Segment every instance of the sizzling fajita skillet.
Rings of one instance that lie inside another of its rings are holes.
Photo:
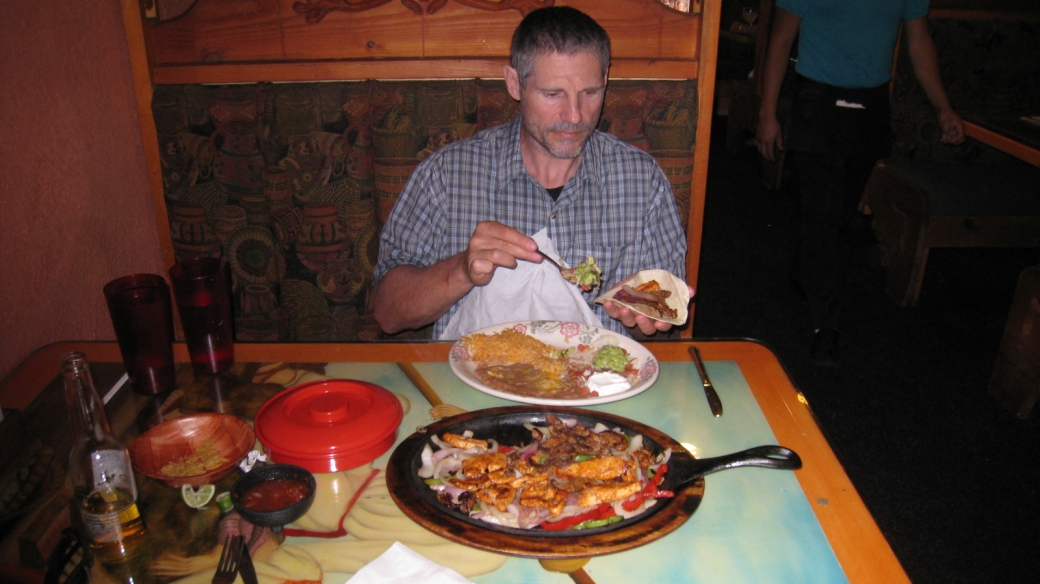
[[[705,491],[704,475],[731,468],[751,466],[779,469],[798,469],[802,461],[794,451],[780,446],[761,446],[719,457],[696,459],[671,437],[651,427],[629,419],[605,413],[566,407],[540,406],[511,406],[474,411],[451,417],[420,428],[396,448],[387,464],[386,481],[392,497],[405,514],[425,528],[450,540],[481,549],[515,556],[545,559],[581,558],[613,553],[645,544],[660,538],[680,527],[697,510]],[[472,431],[474,438],[495,440],[504,446],[530,442],[530,431],[525,425],[545,426],[547,414],[576,419],[578,423],[591,428],[598,422],[631,436],[642,434],[644,445],[656,454],[668,448],[672,450],[669,469],[659,488],[674,492],[674,497],[661,499],[642,514],[599,528],[560,531],[512,528],[479,520],[440,504],[434,491],[418,475],[423,447],[433,435]]]

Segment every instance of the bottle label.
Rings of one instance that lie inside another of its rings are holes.
[[[82,515],[83,521],[89,540],[98,544],[111,543],[121,540],[123,536],[120,518],[121,513],[114,513],[96,514],[83,510]],[[131,506],[136,510],[136,505]]]
[[[133,533],[134,525],[140,523],[138,506],[127,490],[103,488],[91,493],[82,503],[81,511],[83,522],[90,540],[96,544],[101,544],[117,542],[127,535]]]
[[[131,473],[131,467],[128,455],[125,451],[115,450],[100,450],[92,453],[91,458],[94,486],[107,485],[113,488],[122,488],[128,490],[135,501],[138,495],[135,482]]]

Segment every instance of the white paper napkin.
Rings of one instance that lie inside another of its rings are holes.
[[[399,542],[395,542],[387,551],[360,569],[346,584],[414,584],[418,583],[431,584],[474,584],[451,569],[439,565],[427,559]]]
[[[602,323],[583,298],[578,287],[564,280],[558,268],[548,261],[537,263],[519,260],[516,269],[497,267],[491,281],[486,286],[474,288],[465,298],[458,311],[454,314],[441,338],[443,340],[455,340],[472,332],[497,324],[516,321],[549,320],[582,323],[602,328]],[[542,251],[551,257],[558,258],[555,246],[547,235],[547,230],[543,229],[532,236]]]

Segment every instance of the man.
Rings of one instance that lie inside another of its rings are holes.
[[[521,263],[543,261],[531,236],[543,228],[571,266],[592,255],[603,271],[602,291],[642,269],[661,268],[685,279],[685,238],[667,178],[649,155],[595,129],[602,111],[610,54],[609,36],[592,18],[570,7],[551,7],[532,11],[518,26],[512,40],[510,64],[503,69],[509,95],[520,101],[521,115],[515,121],[438,150],[416,169],[382,232],[373,306],[375,319],[386,333],[418,328],[434,322],[433,338],[441,338],[464,298],[478,287],[488,287],[499,272],[516,269]],[[604,323],[615,331],[648,335],[671,327],[609,302],[591,308]],[[592,302],[599,290],[584,293],[584,303]]]
[[[889,155],[891,144],[888,86],[900,25],[906,32],[906,46],[916,76],[937,111],[943,143],[961,143],[964,137],[963,123],[950,106],[940,78],[936,52],[927,29],[928,0],[778,0],[765,68],[756,143],[762,156],[773,161],[776,149],[793,151],[801,193],[801,224],[798,260],[793,278],[808,297],[814,333],[810,354],[819,364],[838,364],[838,324],[845,274],[852,259],[851,229],[862,193],[875,162]],[[777,104],[795,37],[799,38],[793,108],[785,146],[777,116]]]

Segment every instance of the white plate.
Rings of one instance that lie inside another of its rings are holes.
[[[610,344],[617,344],[626,351],[639,369],[638,377],[630,389],[613,395],[573,399],[555,399],[524,396],[493,388],[483,384],[475,373],[476,365],[470,360],[466,347],[458,340],[449,353],[449,367],[463,382],[484,393],[512,401],[538,405],[583,406],[614,402],[634,396],[646,390],[656,381],[659,371],[658,362],[646,348],[632,339],[609,330],[589,325],[568,322],[550,321],[528,321],[498,324],[476,331],[470,334],[491,334],[512,328],[524,333],[544,343],[560,349],[573,348],[579,344],[596,345],[608,338],[615,339]]]

